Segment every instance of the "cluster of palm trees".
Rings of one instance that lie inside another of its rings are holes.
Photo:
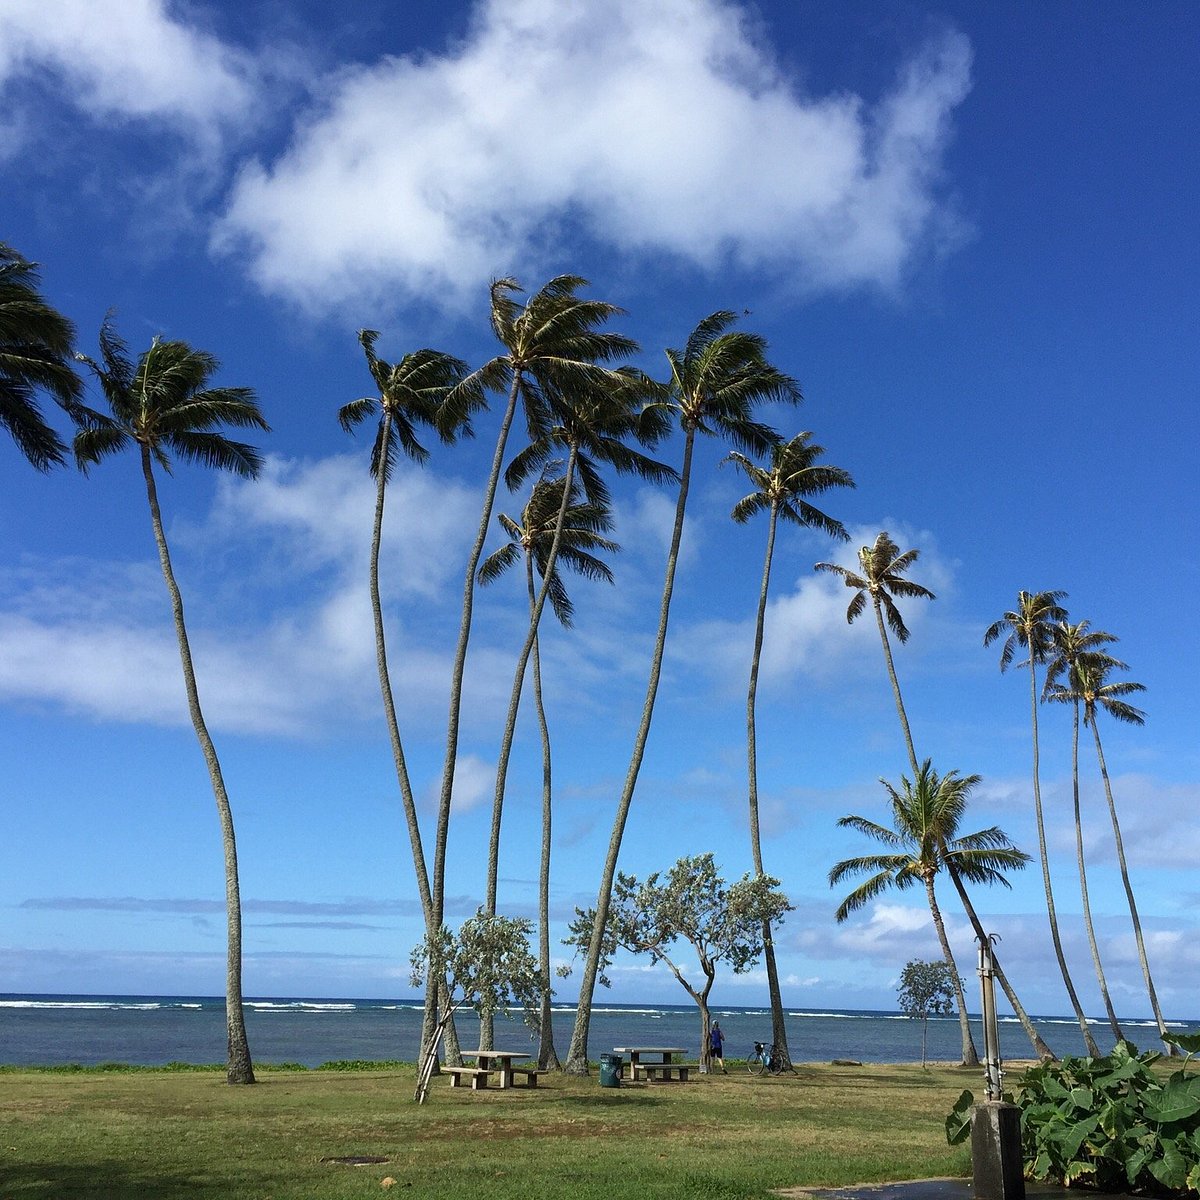
[[[701,321],[680,349],[667,349],[667,379],[659,380],[629,364],[639,345],[608,327],[621,309],[584,295],[586,280],[563,274],[527,296],[513,278],[492,284],[490,315],[498,352],[477,369],[441,351],[421,348],[392,363],[378,357],[376,331],[359,332],[373,392],[340,408],[337,419],[348,433],[370,418],[377,422],[368,466],[376,483],[369,575],[380,690],[429,946],[438,946],[445,915],[445,863],[476,587],[493,584],[521,563],[530,620],[518,657],[497,760],[484,915],[496,915],[501,831],[509,763],[529,668],[542,752],[542,839],[539,884],[542,1068],[559,1067],[550,1019],[549,881],[553,800],[551,738],[542,689],[539,630],[546,603],[565,627],[574,615],[563,569],[593,580],[612,580],[604,555],[615,553],[607,471],[676,487],[675,514],[643,706],[599,881],[593,939],[584,960],[576,1020],[564,1068],[586,1072],[590,1016],[621,845],[651,728],[661,674],[698,434],[720,437],[734,447],[727,458],[745,473],[753,489],[732,511],[737,523],[766,513],[766,545],[747,689],[748,815],[754,870],[764,874],[758,812],[756,698],[772,564],[780,519],[846,541],[843,524],[814,505],[813,497],[855,484],[846,470],[827,464],[810,431],[785,439],[756,417],[763,403],[796,405],[802,398],[796,382],[769,362],[764,339],[737,328],[733,313],[718,311]],[[225,847],[228,928],[227,999],[230,1082],[250,1083],[254,1077],[242,1014],[240,901],[233,819],[219,761],[201,709],[180,595],[163,529],[154,468],[170,471],[173,457],[254,477],[262,464],[257,450],[223,433],[223,427],[269,429],[250,388],[211,387],[217,360],[183,342],[157,339],[134,361],[109,317],[100,329],[100,360],[75,355],[95,376],[108,412],[87,407],[71,361],[74,330],[40,297],[35,266],[0,243],[0,420],[29,461],[41,471],[66,461],[67,449],[37,408],[37,392],[48,392],[75,424],[74,457],[84,471],[118,450],[137,448],[154,536],[171,603],[191,718],[209,773]],[[461,618],[451,674],[445,753],[431,843],[419,817],[394,698],[380,582],[380,551],[388,485],[399,462],[425,463],[429,435],[448,445],[470,434],[491,393],[504,400],[476,533],[464,572]],[[837,864],[830,881],[858,872],[874,872],[839,908],[839,920],[888,887],[922,882],[947,961],[958,978],[932,883],[941,869],[949,875],[979,936],[983,933],[964,884],[998,882],[1028,859],[996,827],[960,837],[956,829],[977,777],[938,772],[917,760],[887,634],[909,637],[894,598],[933,597],[903,575],[918,557],[882,534],[859,554],[859,571],[820,562],[854,590],[848,621],[873,606],[913,775],[889,789],[894,829],[852,816],[842,822],[886,843],[894,852]],[[1003,667],[1019,645],[1030,647],[1030,671],[1053,653],[1044,698],[1072,702],[1094,732],[1103,770],[1096,711],[1139,722],[1142,716],[1121,699],[1140,685],[1108,682],[1108,672],[1122,666],[1099,648],[1112,638],[1065,624],[1052,592],[1032,626],[1023,613],[1009,614]],[[445,1025],[449,1057],[458,1053],[442,972],[430,963],[425,1036]],[[775,1042],[790,1061],[772,930],[763,929]],[[506,542],[484,558],[501,477],[512,491],[529,488],[519,516],[497,515]],[[683,435],[678,469],[650,456],[676,430]],[[1054,921],[1037,783],[1035,682],[1035,794],[1048,903]],[[514,425],[528,435],[517,453],[508,453]],[[964,1015],[964,1061],[976,1061]],[[1108,794],[1123,872],[1124,858],[1110,788]],[[1008,989],[1040,1053],[1048,1053]],[[490,1045],[491,1023],[484,1021],[481,1045]]]

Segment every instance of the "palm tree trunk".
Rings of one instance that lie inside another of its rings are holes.
[[[951,973],[960,1020],[960,1025],[962,1034],[961,1059],[961,1066],[979,1066],[979,1060],[972,1036],[961,979],[946,932],[942,915],[936,899],[934,885],[932,876],[926,876],[924,880],[928,902],[945,961]]]
[[[540,661],[539,640],[535,638],[532,655],[533,692],[542,748],[542,828],[539,879],[539,966],[542,976],[542,993],[540,1002],[538,1067],[542,1070],[560,1070],[561,1066],[553,1040],[549,916],[549,896],[552,820],[552,766],[550,736],[544,705]],[[532,556],[526,555],[527,582],[531,611],[535,603],[535,595]]]
[[[1043,1062],[1054,1061],[1056,1057],[1036,1029],[1001,968],[998,956],[993,948],[993,965],[994,973],[1025,1032],[1037,1057]],[[948,859],[947,869],[978,941],[982,944],[988,937],[953,862]]]
[[[1111,1000],[1101,961],[1092,918],[1087,880],[1081,814],[1078,761],[1079,727],[1079,703],[1076,699],[1073,706],[1072,771],[1073,775],[1073,802],[1078,871],[1080,880],[1082,910],[1095,971],[1111,1030],[1116,1040],[1121,1041],[1123,1037]]]
[[[556,521],[554,534],[544,567],[542,584],[532,605],[528,632],[517,662],[497,765],[488,861],[486,912],[493,917],[496,913],[501,822],[507,777],[520,703],[529,659],[536,640],[541,616],[553,577],[567,511],[569,507],[571,490],[578,449],[572,444],[564,475],[563,495]],[[488,1009],[480,1015],[481,1039],[480,1048],[491,1049],[495,1015]]]
[[[910,764],[915,779],[919,771],[912,737],[900,689],[884,621],[881,604],[877,597],[872,596],[873,605],[881,638],[886,665],[893,692],[897,710],[904,736]]]
[[[1042,803],[1040,794],[1036,672],[1035,656],[1031,644],[1030,651],[1031,705],[1033,756],[1033,783],[1036,821],[1045,895],[1052,940],[1061,974],[1080,1027],[1088,1054],[1098,1058],[1100,1053],[1079,1001],[1068,970],[1060,938],[1052,889],[1045,835]]]
[[[747,701],[748,796],[751,847],[756,874],[764,874],[761,849],[757,772],[756,697],[764,634],[765,617],[778,516],[778,505],[772,502],[769,519],[767,543],[756,619],[755,636],[748,686]],[[770,921],[764,921],[762,931],[764,955],[772,1017],[772,1038],[786,1071],[793,1071],[788,1044],[772,930]]]
[[[223,844],[226,888],[227,942],[226,988],[227,1048],[227,1079],[230,1084],[251,1084],[255,1081],[245,1026],[242,990],[242,924],[235,834],[231,810],[219,761],[202,712],[186,628],[181,594],[174,576],[159,507],[149,447],[143,442],[140,447],[142,468],[146,485],[154,535],[162,569],[169,593],[180,654],[190,717],[206,763],[218,812]]]
[[[465,574],[461,623],[452,671],[448,713],[446,750],[436,825],[431,903],[434,928],[440,928],[444,921],[445,864],[450,813],[456,764],[466,658],[472,622],[475,575],[486,539],[507,440],[515,412],[519,385],[519,372],[515,372],[497,438],[492,465],[487,481],[479,526]],[[442,975],[440,965],[431,962],[428,987],[437,987]]]
[[[623,832],[643,759],[652,719],[664,654],[668,622],[689,486],[695,438],[695,427],[686,429],[685,444],[674,525],[668,556],[657,632],[646,695],[629,767],[615,817],[599,889],[592,935],[583,971],[575,1021],[565,1069],[568,1073],[582,1075],[587,1073],[587,1049],[591,1010]]]
[[[872,596],[873,604],[885,659],[885,663],[903,733],[910,766],[915,781],[919,771],[914,745],[882,613],[882,606],[877,597]],[[979,1061],[977,1051],[974,1044],[961,984],[945,932],[943,927],[939,927],[939,936],[942,942],[943,953],[955,979],[962,1041],[962,1065],[978,1065]],[[936,904],[932,897],[932,884],[930,880],[930,904]],[[935,924],[940,921],[940,913],[935,919]]]
[[[379,581],[379,562],[386,493],[386,473],[381,469],[377,476],[377,491],[370,558],[369,583],[374,625],[377,665],[384,711],[411,849],[419,896],[427,931],[431,939],[437,928],[432,919],[432,899],[418,816],[397,718],[387,656],[386,641]],[[423,1016],[421,1046],[427,1045],[437,1022],[437,994],[430,988]],[[386,447],[392,418],[385,407],[379,442]],[[446,1027],[447,1047],[458,1048],[452,1013]]]
[[[1090,719],[1112,824],[1119,865],[1132,921],[1142,971],[1153,1013],[1160,1037],[1164,1037],[1167,1031],[1150,972],[1140,920],[1128,873],[1122,838],[1094,710],[1090,715]],[[1169,1046],[1170,1053],[1177,1053],[1177,1048]]]

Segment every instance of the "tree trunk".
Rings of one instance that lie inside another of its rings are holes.
[[[555,525],[555,531],[545,565],[541,586],[531,604],[529,628],[517,662],[497,765],[488,860],[486,911],[492,917],[496,912],[501,824],[507,777],[521,697],[530,656],[536,643],[539,624],[554,573],[570,496],[578,449],[572,444],[563,478],[563,495]],[[493,1046],[494,1014],[485,1009],[480,1016],[480,1048],[489,1049]]]
[[[761,849],[757,771],[756,700],[765,624],[765,618],[778,516],[778,504],[773,502],[770,509],[767,543],[756,619],[755,636],[750,671],[747,698],[748,792],[751,848],[756,874],[764,874]],[[772,1018],[772,1036],[785,1071],[793,1071],[788,1043],[771,923],[763,921],[764,962],[767,976]]]
[[[181,594],[174,576],[162,522],[148,444],[140,443],[141,461],[160,564],[169,593],[180,655],[190,717],[207,767],[219,817],[223,846],[226,889],[227,940],[226,986],[227,1049],[227,1079],[230,1084],[253,1084],[255,1080],[245,1026],[242,990],[242,927],[236,844],[232,814],[219,761],[202,712],[186,628]]]
[[[1060,970],[1072,1007],[1079,1023],[1088,1055],[1099,1058],[1100,1053],[1080,1004],[1068,970],[1060,938],[1052,889],[1044,827],[1042,802],[1040,794],[1036,672],[1035,656],[1031,637],[1030,642],[1030,662],[1033,759],[1033,782],[1036,822],[1045,895],[1052,941]]]
[[[881,603],[873,593],[872,600],[882,643],[886,666],[893,691],[896,706],[903,732],[911,769],[915,780],[919,771],[912,737],[900,689],[884,621]]]
[[[1079,702],[1075,699],[1073,709],[1072,768],[1073,782],[1073,803],[1078,872],[1080,881],[1082,910],[1095,971],[1111,1031],[1117,1041],[1124,1039],[1112,1003],[1103,969],[1091,914],[1082,828],[1078,763],[1079,723]]]
[[[945,929],[943,918],[936,899],[933,879],[931,875],[924,878],[928,903],[945,961],[951,973],[959,1015],[962,1038],[961,1047],[961,1066],[979,1066],[979,1058],[973,1042],[961,979]],[[924,1066],[924,1044],[922,1065]]]
[[[1139,960],[1156,1024],[1161,1039],[1167,1031],[1152,979],[1146,953],[1141,925],[1131,884],[1129,878],[1118,819],[1095,715],[1093,710],[1089,715],[1098,756],[1098,760],[1113,828],[1115,845],[1139,955]],[[1167,1045],[1171,1054],[1178,1053],[1177,1048]]]
[[[565,1070],[570,1073],[582,1075],[587,1073],[587,1047],[592,1004],[619,853],[624,830],[648,739],[664,654],[670,607],[688,494],[695,437],[695,427],[687,428],[674,526],[669,550],[657,633],[644,705],[627,775],[619,802],[602,874],[591,941],[583,971],[575,1021]]]
[[[1055,1061],[1056,1057],[1037,1031],[1001,968],[998,956],[993,948],[993,961],[994,973],[1025,1032],[1037,1057],[1043,1062]],[[978,941],[982,944],[988,937],[952,861],[947,863],[948,872]]]

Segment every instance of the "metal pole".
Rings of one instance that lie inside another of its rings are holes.
[[[1002,1070],[999,1045],[999,1035],[995,1004],[994,963],[991,944],[997,938],[995,934],[976,939],[979,945],[979,961],[978,970],[980,977],[982,1000],[982,1014],[984,1038],[984,1057],[986,1096],[988,1101],[999,1101],[1002,1097]]]

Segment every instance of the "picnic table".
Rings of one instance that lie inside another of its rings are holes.
[[[668,1081],[676,1078],[683,1083],[687,1081],[690,1068],[689,1064],[673,1063],[673,1056],[686,1053],[686,1048],[654,1046],[634,1046],[632,1047],[614,1047],[614,1053],[629,1055],[630,1078],[636,1080],[644,1078],[650,1081]],[[654,1056],[651,1060],[644,1059],[646,1055]]]
[[[464,1078],[468,1078],[474,1090],[487,1088],[490,1075],[496,1074],[498,1087],[502,1090],[513,1088],[515,1074],[523,1075],[529,1087],[536,1087],[538,1071],[534,1068],[513,1066],[516,1061],[531,1058],[531,1052],[505,1049],[480,1049],[470,1052],[462,1051],[463,1059],[475,1059],[478,1067],[442,1068],[451,1078],[451,1086],[459,1086]]]

